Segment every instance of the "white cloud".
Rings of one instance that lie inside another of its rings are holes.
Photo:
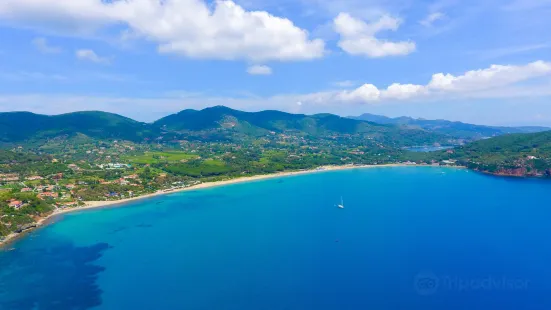
[[[90,61],[97,63],[104,64],[108,64],[110,63],[110,59],[105,57],[101,57],[94,52],[93,50],[87,49],[80,49],[75,52],[76,57],[81,60],[85,60]]]
[[[446,15],[440,12],[435,12],[430,14],[426,17],[426,18],[420,21],[419,23],[425,27],[432,27],[435,22],[446,18]]]
[[[396,99],[403,100],[413,98],[424,95],[428,93],[427,89],[424,86],[411,84],[404,84],[394,83],[387,88],[382,94],[383,99]]]
[[[381,31],[388,30],[396,31],[399,28],[401,20],[385,15],[378,20],[369,24],[361,20],[357,19],[346,13],[340,13],[334,20],[335,31],[341,36],[338,46],[351,55],[361,55],[373,58],[392,56],[400,56],[407,55],[415,51],[416,47],[415,42],[405,41],[394,42],[382,39],[377,39],[376,34]]]
[[[428,90],[424,86],[411,84],[403,84],[395,83],[384,89],[378,89],[374,84],[365,84],[354,90],[347,90],[336,93],[334,97],[337,101],[354,102],[358,102],[362,103],[369,102],[378,102],[384,100],[404,100],[414,98],[428,94]]]
[[[272,70],[269,66],[261,65],[252,65],[254,66],[250,66],[247,70],[248,73],[252,75],[270,75],[272,74]]]
[[[440,73],[434,75],[427,87],[431,90],[460,92],[465,91],[474,91],[490,89],[509,85],[542,76],[551,74],[551,63],[542,61],[536,61],[523,66],[503,65],[492,65],[488,68],[484,69],[469,71],[462,75],[458,76]]]
[[[159,52],[177,54],[192,58],[204,58],[230,60],[243,59],[256,61],[275,60],[287,61],[294,60],[308,60],[322,57],[324,53],[324,41],[319,39],[310,39],[308,32],[296,26],[288,19],[274,16],[264,11],[246,11],[240,6],[229,0],[219,0],[208,6],[204,0],[143,0],[121,1],[77,0],[66,1],[52,0],[2,0],[0,4],[0,18],[13,24],[45,30],[72,33],[90,34],[111,27],[125,26],[127,37],[138,36],[157,43]]]
[[[375,85],[371,84],[365,84],[354,90],[350,91],[343,91],[337,94],[336,98],[343,101],[375,101],[380,100],[381,92]]]
[[[417,98],[432,97],[476,96],[485,97],[499,96],[499,92],[510,93],[507,89],[514,86],[518,83],[534,79],[551,74],[551,62],[537,61],[528,64],[519,66],[509,65],[491,65],[489,68],[469,71],[461,75],[457,76],[450,74],[438,73],[433,75],[430,81],[425,85],[405,84],[395,83],[384,89],[378,89],[374,84],[365,84],[358,88],[353,90],[348,90],[325,95],[325,100],[333,100],[366,103],[373,102],[379,102],[385,100],[404,100]],[[516,93],[520,93],[517,88]]]
[[[48,40],[42,37],[40,37],[32,40],[32,45],[42,53],[53,54],[62,52],[61,48],[49,45]]]

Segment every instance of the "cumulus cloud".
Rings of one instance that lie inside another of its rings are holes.
[[[456,76],[451,74],[438,73],[433,75],[430,81],[426,85],[405,84],[395,83],[384,89],[378,89],[374,84],[365,84],[358,88],[353,90],[347,90],[336,93],[331,96],[338,101],[348,101],[369,103],[385,100],[402,100],[432,96],[441,96],[458,94],[466,96],[493,90],[499,90],[526,81],[551,74],[551,62],[537,61],[524,65],[517,66],[513,65],[491,65],[489,68],[469,71],[461,75]]]
[[[110,63],[110,59],[106,57],[101,57],[94,52],[93,50],[87,49],[80,49],[75,52],[76,57],[81,60],[91,61],[97,63],[103,64],[107,64]]]
[[[427,94],[428,90],[424,86],[420,85],[408,84],[404,84],[394,83],[387,88],[382,94],[383,98],[403,100],[413,98]]]
[[[432,27],[435,22],[439,20],[442,20],[446,18],[446,15],[440,12],[436,12],[429,14],[427,17],[419,22],[422,25],[426,27]]]
[[[49,45],[49,44],[46,38],[40,37],[32,40],[32,45],[38,50],[43,53],[50,54],[60,53],[62,50],[61,48]]]
[[[469,71],[462,75],[458,76],[440,73],[434,75],[427,87],[432,90],[461,92],[462,91],[476,91],[505,86],[542,76],[551,74],[551,62],[537,61],[528,64],[519,66],[509,65],[492,65],[488,68],[484,69]]]
[[[250,66],[247,70],[248,73],[252,75],[270,75],[272,74],[272,70],[269,66],[261,65],[252,65],[254,66]]]
[[[324,41],[319,39],[310,39],[307,31],[296,26],[288,19],[274,16],[264,11],[247,11],[232,1],[228,0],[218,0],[211,5],[202,0],[128,0],[124,1],[74,0],[69,1],[49,0],[2,0],[0,4],[0,17],[8,22],[44,30],[90,34],[107,28],[124,26],[127,37],[141,37],[158,44],[159,52],[177,54],[192,58],[204,58],[230,60],[243,59],[256,61],[277,60],[283,61],[316,59],[324,55]]]
[[[400,56],[407,55],[415,51],[416,47],[415,42],[405,41],[394,42],[377,38],[376,33],[386,30],[396,31],[400,27],[401,20],[385,15],[378,20],[369,24],[346,13],[340,13],[334,20],[334,29],[340,35],[340,39],[338,43],[339,47],[351,55],[360,55],[372,58],[391,56]]]
[[[381,92],[375,85],[371,84],[365,84],[354,90],[350,91],[343,91],[337,94],[337,99],[344,101],[375,101],[380,99]]]

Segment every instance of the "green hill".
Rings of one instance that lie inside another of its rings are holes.
[[[222,106],[214,107],[201,110],[184,110],[176,114],[170,115],[155,122],[155,124],[159,125],[171,130],[185,130],[190,131],[220,129],[231,129],[235,131],[248,131],[252,126],[257,134],[265,134],[269,131],[281,132],[291,130],[310,132],[318,132],[318,127],[315,118],[311,118],[305,115],[299,114],[293,114],[277,111],[245,112],[232,109]]]
[[[128,118],[115,114],[105,112],[93,111],[79,112],[50,116],[36,114],[28,112],[14,112],[0,113],[0,142],[9,143],[17,143],[30,140],[37,141],[63,136],[71,137],[80,134],[93,138],[104,139],[123,139],[137,142],[158,135],[159,129],[149,124],[138,122]]]
[[[551,174],[551,131],[525,134],[511,134],[478,141],[456,148],[452,151],[444,152],[438,154],[439,159],[449,159],[456,160],[461,164],[480,171],[506,175],[527,176],[547,175]]]

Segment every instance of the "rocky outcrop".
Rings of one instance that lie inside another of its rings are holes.
[[[519,168],[511,168],[505,169],[507,168],[501,168],[494,173],[494,174],[502,176],[516,176],[518,177],[527,176],[527,169],[523,167]]]
[[[30,229],[38,227],[36,223],[29,223],[31,224],[26,224],[19,227],[18,228],[16,231],[16,233],[21,233],[25,231]]]
[[[520,167],[516,168],[500,168],[495,171],[490,171],[482,169],[473,169],[482,172],[499,176],[522,177],[551,177],[551,168],[544,171],[541,171],[533,169],[528,169],[524,167]]]

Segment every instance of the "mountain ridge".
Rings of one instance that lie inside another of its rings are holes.
[[[362,120],[325,113],[309,115],[296,114],[274,110],[251,112],[242,111],[223,106],[215,106],[199,110],[187,109],[164,117],[150,123],[140,122],[118,114],[99,111],[83,111],[52,115],[45,115],[22,111],[0,113],[0,143],[7,144],[34,142],[38,145],[52,139],[69,140],[73,137],[75,143],[97,139],[126,140],[139,143],[150,141],[195,139],[233,140],[237,141],[247,138],[256,138],[271,134],[289,134],[302,137],[319,138],[329,138],[333,136],[348,136],[358,140],[370,139],[391,147],[400,147],[437,144],[456,145],[463,140],[467,142],[493,136],[544,129],[544,127],[495,127],[442,120],[426,120],[403,117],[394,119],[365,113]]]
[[[117,114],[99,111],[87,111],[67,113],[58,115],[45,115],[28,112],[10,112],[0,113],[0,143],[22,143],[32,140],[39,144],[46,140],[61,137],[87,137],[91,139],[117,139],[141,142],[154,140],[165,137],[170,140],[193,139],[242,139],[246,137],[253,138],[275,133],[283,133],[312,138],[329,137],[335,135],[347,135],[363,139],[373,139],[394,147],[422,144],[450,143],[445,135],[416,128],[401,128],[391,125],[351,119],[331,114],[317,114],[313,115],[295,114],[274,110],[251,112],[240,111],[223,106],[217,106],[198,110],[188,109],[169,115],[151,123],[144,123]]]
[[[153,123],[164,129],[180,132],[202,130],[224,130],[238,134],[248,134],[254,136],[260,136],[271,133],[291,133],[303,136],[329,136],[334,134],[345,135],[360,135],[367,139],[374,139],[395,146],[412,145],[419,144],[448,143],[446,136],[421,129],[407,129],[385,124],[379,124],[367,121],[355,120],[328,113],[311,115],[295,114],[273,110],[269,110],[257,112],[248,112],[236,110],[222,106],[216,106],[199,110],[187,109],[160,119]]]
[[[479,125],[442,119],[431,120],[422,118],[415,118],[404,116],[394,118],[375,114],[365,113],[359,116],[350,116],[348,118],[371,121],[376,123],[389,124],[407,127],[420,128],[448,135],[452,137],[471,140],[475,140],[507,134],[520,133],[530,133],[551,130],[551,128],[540,126],[519,126],[515,127],[499,126]]]

